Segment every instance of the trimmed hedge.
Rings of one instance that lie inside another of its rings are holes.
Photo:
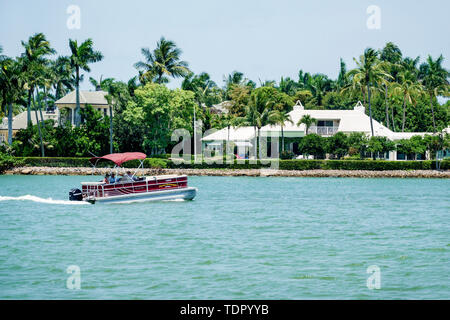
[[[20,159],[25,166],[29,166],[58,167],[91,167],[91,163],[89,161],[90,158],[60,157],[27,157],[19,158],[19,157],[15,159]],[[144,168],[166,168],[169,161],[164,159],[158,158],[148,158],[144,160]],[[130,168],[136,168],[140,164],[138,160],[135,160],[124,163],[123,167]],[[106,161],[102,161],[97,163],[97,167],[111,167],[113,163]]]
[[[15,167],[22,166],[24,165],[23,161],[7,154],[0,153],[0,174],[7,170]]]
[[[315,169],[334,170],[374,170],[378,171],[389,170],[432,170],[436,168],[436,163],[434,160],[416,161],[397,161],[375,160],[279,160],[279,170],[311,170]],[[269,168],[271,163],[256,163],[246,160],[236,160],[231,164],[226,163],[220,164],[215,163],[209,164],[205,162],[201,163],[195,163],[193,162],[176,164],[170,160],[161,158],[148,158],[144,160],[144,168],[175,168],[198,169],[252,169]],[[89,158],[77,158],[26,157],[22,158],[15,158],[20,165],[31,166],[60,167],[90,167]],[[126,162],[123,166],[127,168],[135,168],[139,166],[139,160]],[[444,160],[441,163],[440,169],[445,170],[450,170],[450,160]],[[105,162],[99,162],[97,167],[111,167],[111,163]]]

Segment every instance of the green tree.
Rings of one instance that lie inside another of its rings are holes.
[[[332,82],[326,75],[322,74],[316,74],[314,75],[308,79],[307,85],[307,89],[312,93],[314,99],[318,106],[322,106],[322,102],[324,97],[326,93],[332,90]]]
[[[351,149],[357,152],[360,156],[360,158],[364,158],[365,153],[367,149],[368,139],[365,133],[359,132],[353,132],[351,133],[350,133],[347,139],[347,140],[349,147],[349,154],[352,155]]]
[[[55,94],[55,101],[61,98],[69,92],[73,90],[75,86],[75,78],[73,75],[73,71],[72,67],[70,63],[70,58],[65,56],[60,56],[55,60],[50,62],[51,64],[51,81]]]
[[[70,62],[71,66],[75,71],[76,102],[75,115],[75,124],[78,128],[81,122],[80,111],[80,96],[79,92],[80,74],[80,70],[83,70],[87,72],[90,72],[89,64],[97,62],[102,60],[103,56],[101,52],[93,50],[93,42],[91,38],[86,40],[78,46],[77,40],[69,39],[69,46],[71,51]]]
[[[413,156],[415,161],[416,159],[417,161],[417,155],[419,154],[424,155],[427,149],[427,145],[425,140],[420,136],[414,136],[409,139],[402,139],[396,142],[397,144],[397,151],[406,155]]]
[[[338,91],[339,91],[349,85],[349,78],[348,80],[346,65],[343,59],[341,57],[340,60],[340,69],[337,81],[336,82],[336,86]]]
[[[433,128],[435,133],[437,130],[435,116],[435,112],[433,104],[433,99],[440,95],[449,95],[449,83],[448,78],[450,74],[442,65],[444,59],[442,55],[441,55],[435,60],[429,55],[425,63],[420,66],[420,73],[419,73],[424,89],[428,95],[430,100],[430,107],[432,112]]]
[[[99,80],[97,81],[95,78],[91,77],[89,79],[90,82],[94,87],[96,91],[102,91],[100,90],[107,91],[108,91],[108,89],[114,81],[114,78],[107,78],[103,79],[103,75],[101,75]]]
[[[20,97],[23,91],[23,80],[21,71],[19,63],[12,59],[2,55],[0,55],[0,92],[1,110],[3,110],[7,105],[8,109],[7,115],[8,121],[8,144],[11,145],[12,143],[12,137],[13,133],[12,129],[13,111],[13,104],[19,102],[20,102]]]
[[[306,130],[305,134],[308,135],[309,128],[310,128],[312,124],[317,123],[317,119],[314,118],[309,115],[304,115],[297,123],[296,125],[299,126],[302,124],[305,124]]]
[[[392,77],[383,70],[382,66],[379,62],[378,57],[378,52],[371,48],[367,48],[364,52],[364,54],[360,57],[359,61],[355,59],[354,60],[358,67],[352,70],[348,74],[352,79],[352,83],[358,83],[362,88],[365,87],[367,88],[369,108],[369,115],[370,119],[371,131],[372,136],[374,136],[374,133],[372,117],[371,93],[370,89],[384,82],[386,78]]]
[[[36,84],[36,76],[42,71],[42,66],[45,62],[47,56],[55,53],[55,50],[51,48],[50,43],[43,33],[37,33],[30,37],[27,42],[22,41],[22,45],[25,50],[22,54],[19,60],[22,65],[22,70],[25,81],[25,86],[28,91],[27,110],[27,125],[31,127],[31,100]]]
[[[302,154],[307,155],[313,155],[316,159],[320,158],[324,158],[325,152],[325,138],[322,137],[314,133],[313,133],[301,138],[299,142],[299,150]]]
[[[193,109],[197,106],[193,92],[179,89],[171,90],[162,85],[153,83],[149,83],[135,90],[135,100],[130,101],[124,113],[124,120],[132,125],[144,127],[144,133],[142,147],[149,154],[156,154],[165,153],[171,142],[171,136],[174,129],[188,129],[192,134]]]
[[[391,141],[385,137],[373,136],[371,136],[368,142],[367,151],[371,153],[374,160],[375,160],[377,155],[380,156],[380,154],[384,154],[390,151],[395,150],[395,143]]]
[[[142,48],[141,52],[144,57],[145,61],[139,61],[134,66],[143,72],[142,77],[146,81],[155,82],[159,84],[168,82],[170,80],[166,77],[176,78],[180,77],[184,77],[188,75],[190,71],[187,62],[180,59],[182,52],[173,41],[167,40],[163,37],[161,37],[157,44],[156,48],[152,51],[147,48]]]
[[[346,155],[348,153],[349,145],[347,135],[342,132],[338,132],[332,136],[327,138],[326,151],[334,156],[339,159]]]
[[[252,101],[246,108],[245,117],[238,117],[233,121],[238,127],[245,126],[253,126],[254,130],[255,141],[254,150],[255,157],[261,157],[261,150],[259,145],[260,135],[260,130],[268,121],[269,114],[268,109],[264,109],[261,113],[258,109],[258,101],[257,103],[258,97],[256,96],[252,96]]]
[[[402,123],[402,132],[404,132],[406,119],[406,107],[408,103],[412,104],[416,104],[416,96],[422,94],[421,88],[422,89],[421,85],[417,82],[417,78],[414,72],[407,69],[404,69],[399,75],[399,84],[394,88],[394,92],[402,96],[403,97],[402,110],[403,108]]]
[[[281,145],[281,152],[285,151],[284,150],[284,127],[286,123],[290,123],[293,124],[293,122],[288,112],[281,110],[279,110],[275,109],[270,112],[268,116],[269,123],[277,125],[279,125],[281,129],[282,142]]]
[[[232,85],[228,93],[231,103],[229,111],[232,115],[239,117],[243,117],[245,114],[245,109],[249,103],[250,99],[250,87],[246,86],[236,85]]]

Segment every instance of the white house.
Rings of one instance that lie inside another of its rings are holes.
[[[304,124],[296,125],[304,115],[308,115],[317,120],[317,123],[309,128],[308,133],[315,133],[322,136],[331,136],[338,132],[350,133],[355,132],[362,132],[371,137],[370,117],[365,112],[365,108],[359,101],[353,110],[305,110],[300,101],[298,101],[289,114],[293,123],[285,123],[283,130],[284,137],[289,138],[296,138],[306,136],[306,127]],[[424,136],[426,132],[394,132],[374,119],[372,119],[373,127],[375,136],[383,136],[393,141],[403,139],[408,139],[416,135]],[[240,144],[247,143],[247,147],[254,146],[257,135],[253,127],[241,127],[239,128],[230,128],[229,140]],[[207,136],[202,139],[205,147],[222,145],[224,141],[228,141],[228,128],[223,128],[215,133]],[[266,125],[260,129],[260,136],[281,136],[281,129],[280,125]],[[389,156],[390,159],[397,159],[396,151],[392,151]],[[293,151],[293,143],[288,147]]]

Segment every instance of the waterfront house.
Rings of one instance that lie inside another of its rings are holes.
[[[12,127],[13,138],[19,130],[27,128],[27,111],[22,112],[14,117],[13,116]],[[8,141],[8,118],[5,116],[0,124],[0,144]],[[49,110],[43,110],[42,113],[43,120],[54,120],[56,125],[59,116],[59,112],[56,108],[56,110],[47,109]],[[31,111],[31,121],[33,125],[37,124],[36,118],[35,111]],[[41,120],[39,111],[38,113],[39,120]]]
[[[111,116],[112,110],[105,97],[108,93],[104,91],[99,90],[99,91],[79,91],[80,101],[80,108],[83,108],[87,105],[91,105],[94,110],[98,110],[105,116]],[[73,91],[68,94],[55,102],[56,107],[58,108],[60,112],[59,123],[66,123],[68,120],[73,126],[75,122],[74,115],[75,117],[76,99],[76,91]]]
[[[289,139],[304,137],[306,134],[306,128],[305,124],[296,125],[304,115],[308,115],[317,120],[308,130],[308,134],[315,133],[321,136],[328,137],[333,135],[338,132],[349,134],[353,132],[361,132],[371,137],[370,117],[365,113],[365,107],[359,101],[352,110],[308,110],[304,108],[300,101],[297,102],[289,114],[293,123],[285,123],[283,127],[283,133],[286,140],[286,149],[298,154],[298,142],[292,141],[297,139]],[[241,127],[239,128],[230,128],[229,140],[242,145],[245,143],[247,148],[255,145],[257,134],[253,127]],[[394,132],[373,118],[372,120],[375,136],[386,137],[393,141],[404,139],[408,139],[416,135],[425,136],[426,132]],[[205,136],[202,140],[204,148],[211,147],[220,148],[228,138],[228,128],[224,128],[211,135]],[[260,133],[260,137],[281,137],[281,129],[280,125],[267,125],[261,128]],[[397,155],[397,151],[392,151],[387,155],[387,159],[398,160],[404,159],[403,155]]]

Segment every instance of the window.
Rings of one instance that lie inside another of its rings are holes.
[[[317,126],[322,127],[333,127],[333,121],[325,120],[327,121],[323,120],[319,120],[317,123]]]

